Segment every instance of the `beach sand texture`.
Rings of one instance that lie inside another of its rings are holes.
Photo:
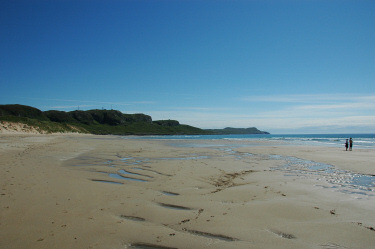
[[[366,174],[375,175],[375,153],[370,150],[355,150],[349,153],[340,148],[310,147],[305,146],[295,147],[262,142],[257,146],[230,148],[232,142],[224,141],[222,146],[171,146],[167,141],[128,139],[112,136],[74,135],[39,135],[1,134],[0,139],[0,181],[1,185],[0,206],[0,248],[49,248],[227,248],[314,248],[318,249],[375,248],[375,198],[372,191],[369,195],[344,193],[313,177],[293,175],[286,176],[285,172],[273,169],[284,164],[283,159],[276,159],[268,155],[292,156],[333,165],[338,168]],[[193,141],[202,144],[211,142]]]

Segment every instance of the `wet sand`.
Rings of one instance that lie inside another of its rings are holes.
[[[250,146],[233,146],[235,142],[225,141],[219,147],[211,142],[193,141],[201,146],[189,146],[190,141],[181,141],[179,146],[171,146],[168,141],[125,139],[113,136],[71,135],[0,135],[0,181],[1,185],[0,206],[0,248],[175,248],[373,248],[375,241],[375,192],[368,190],[367,194],[343,193],[337,187],[331,188],[329,183],[310,176],[289,175],[284,171],[275,169],[285,164],[285,160],[271,155],[290,156],[332,165],[336,168],[375,176],[374,153],[370,150],[356,150],[349,152],[336,148],[299,146],[295,147],[272,143],[256,142]]]

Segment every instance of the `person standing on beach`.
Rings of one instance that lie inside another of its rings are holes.
[[[348,144],[349,146],[348,141],[348,140],[347,138],[345,144],[346,152],[348,149]]]
[[[350,137],[349,144],[349,150],[352,151],[353,143],[352,137],[351,139]]]

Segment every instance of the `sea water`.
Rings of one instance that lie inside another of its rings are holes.
[[[338,147],[344,147],[346,139],[353,138],[353,148],[362,148],[375,149],[375,134],[289,134],[285,135],[281,134],[244,134],[242,135],[176,135],[154,136],[137,136],[125,137],[123,138],[142,139],[148,139],[171,140],[214,140],[220,143],[220,140],[239,141],[246,141],[250,142],[258,140],[265,141],[277,141],[283,144],[288,145],[310,145]]]

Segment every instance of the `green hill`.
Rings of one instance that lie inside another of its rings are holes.
[[[0,105],[0,117],[7,116],[22,117],[34,119],[39,120],[47,121],[49,120],[45,115],[43,112],[36,108],[28,106],[15,104],[17,105]]]
[[[175,120],[163,120],[153,121],[150,116],[143,114],[124,114],[116,110],[97,110],[79,111],[79,110],[68,112],[52,110],[43,112],[33,107],[15,104],[17,105],[0,105],[0,120],[21,123],[35,127],[48,133],[61,132],[76,132],[96,134],[131,135],[160,135],[203,134],[212,134],[208,131],[187,125],[184,125]]]

